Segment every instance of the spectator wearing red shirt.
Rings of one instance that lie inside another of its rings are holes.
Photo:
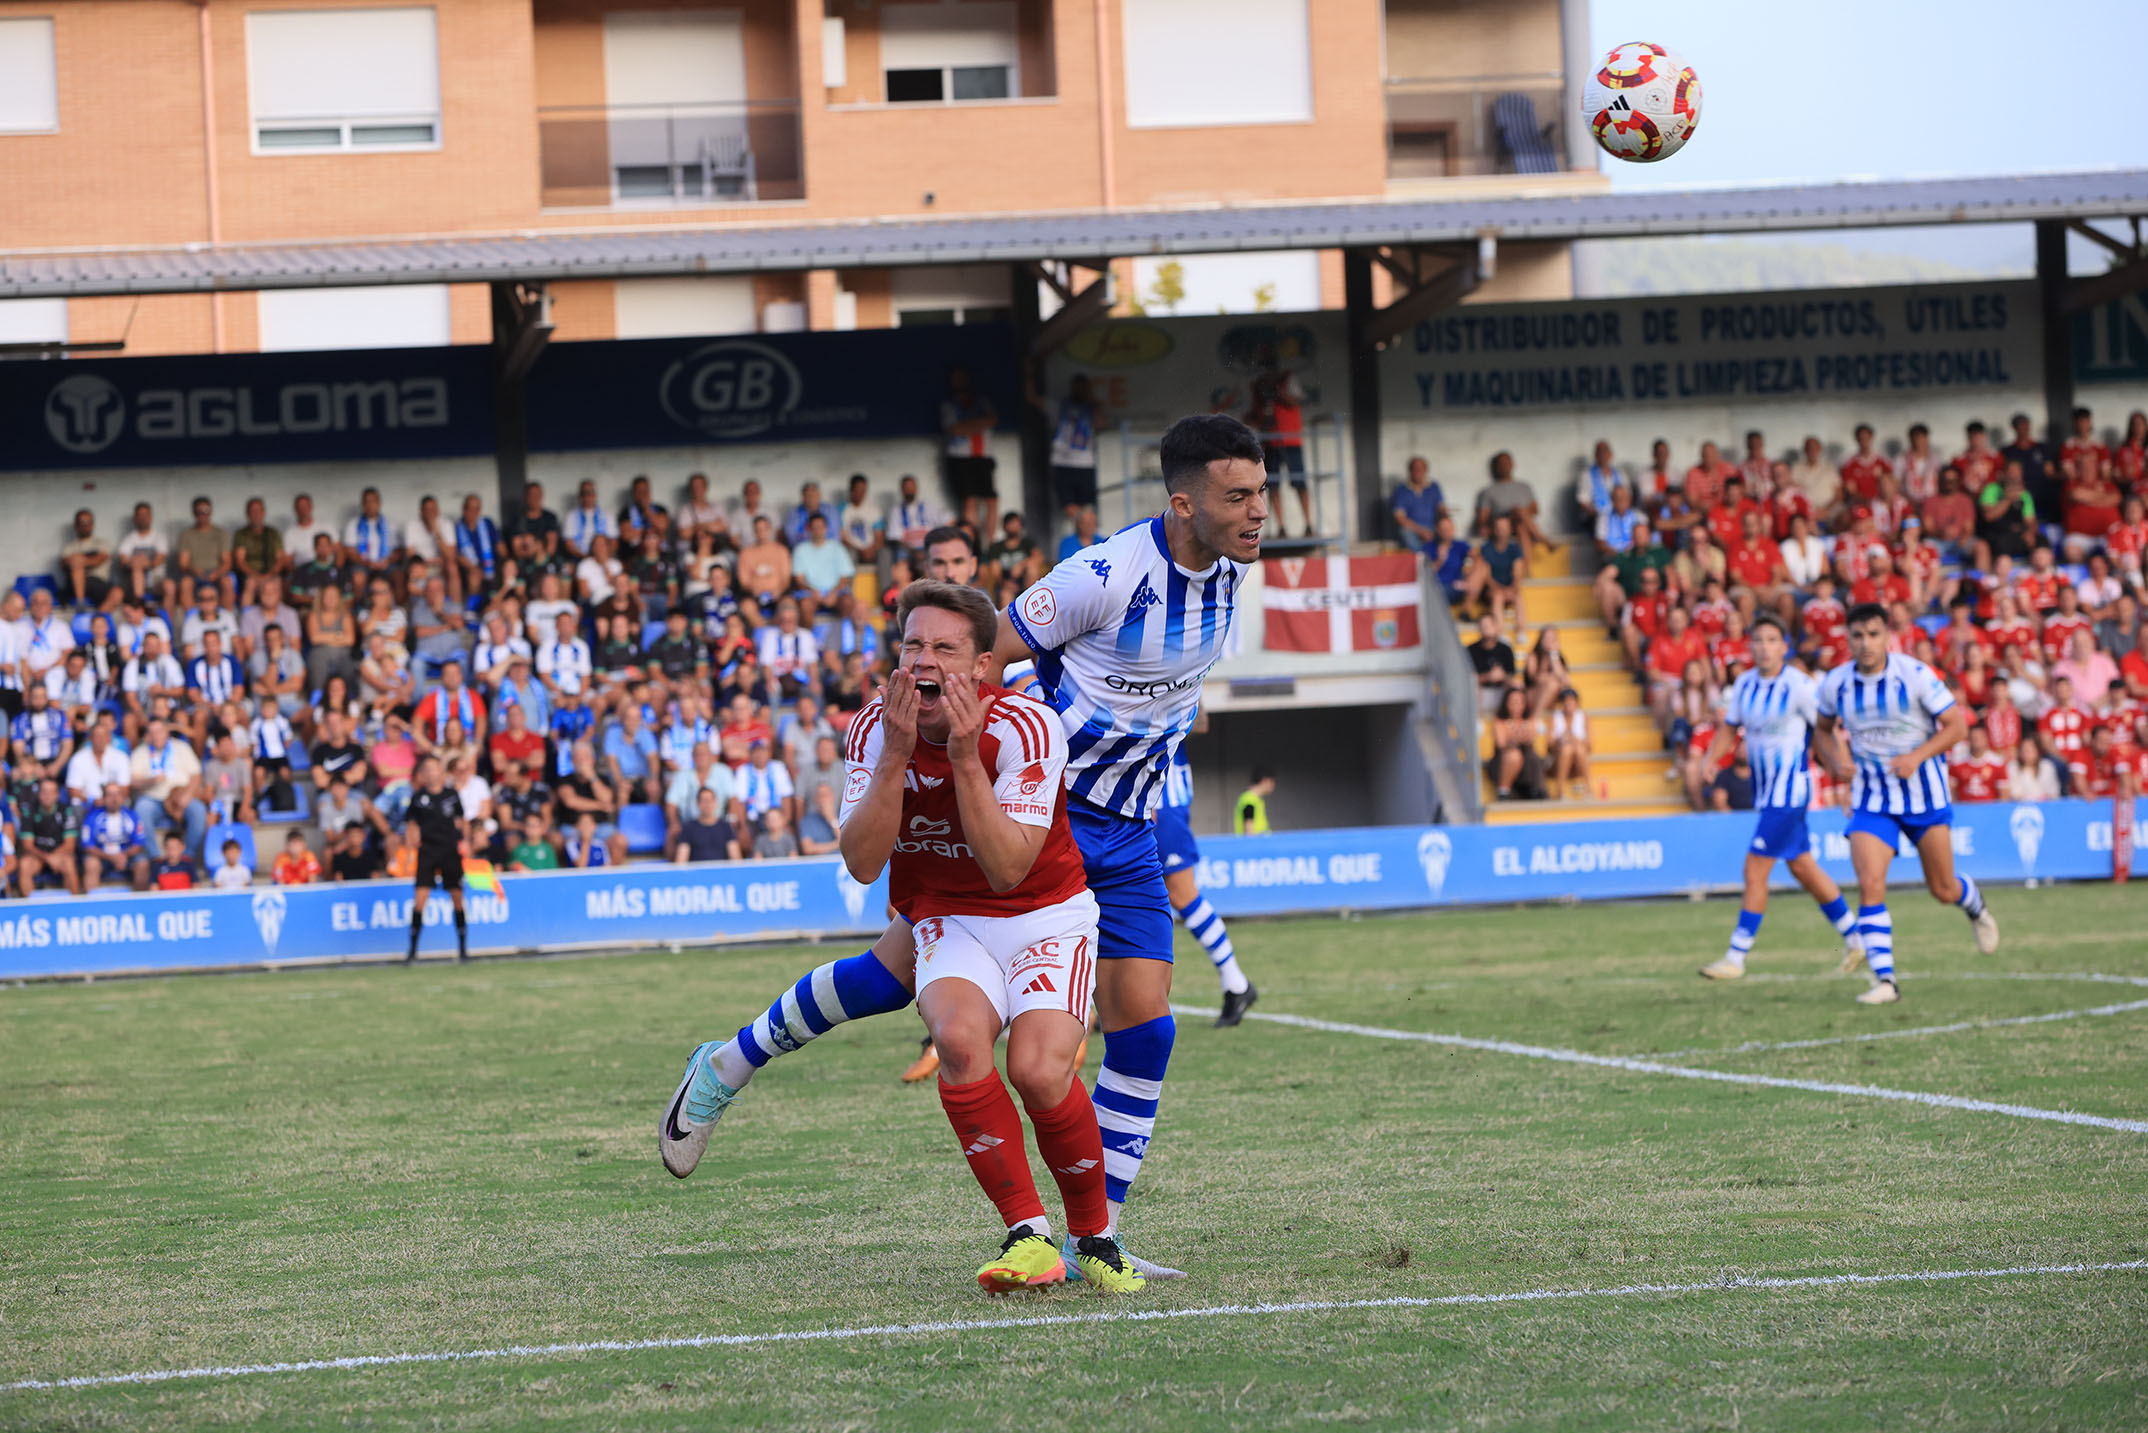
[[[1969,727],[1969,757],[1951,763],[1950,772],[1953,798],[1957,803],[1997,801],[2004,790],[2007,777],[2007,760],[1992,749],[1989,735],[1982,723]]]
[[[1873,531],[1881,541],[1891,544],[1897,537],[1904,517],[1913,514],[1917,508],[1916,500],[1905,497],[1896,479],[1891,475],[1883,475],[1880,480],[1880,492],[1870,503],[1861,505],[1871,514]]]
[[[1734,580],[1752,591],[1757,602],[1773,605],[1788,588],[1789,576],[1778,540],[1770,535],[1761,512],[1753,509],[1744,515],[1741,534],[1727,547],[1728,571]]]
[[[2119,747],[2110,726],[2098,726],[2090,735],[2086,794],[2092,798],[2133,798],[2139,791],[2137,750]]]
[[[1924,503],[1920,514],[1927,534],[1950,560],[1964,561],[1975,536],[1977,513],[1975,501],[1964,491],[1964,477],[1958,465],[1942,472],[1938,494]],[[1982,483],[1980,479],[1971,491],[1981,491]]]
[[[1859,423],[1854,430],[1856,452],[1841,464],[1840,469],[1847,501],[1869,503],[1878,497],[1880,477],[1893,474],[1893,466],[1887,458],[1873,451],[1874,430],[1870,425]]]
[[[1980,421],[1970,421],[1965,429],[1966,449],[1956,458],[1951,466],[1956,473],[1958,490],[1970,494],[1980,492],[1985,484],[1996,476],[2003,466],[2005,459],[1992,445],[1986,425]]]
[[[1799,615],[1804,640],[1800,646],[1823,670],[1838,666],[1849,658],[1846,634],[1846,609],[1837,596],[1838,587],[1834,576],[1824,574],[1814,583],[1814,595],[1804,606]]]
[[[1921,520],[1913,513],[1904,517],[1900,544],[1892,555],[1895,570],[1910,580],[1916,604],[1921,608],[1948,602],[1959,585],[1959,581],[1942,578],[1945,561],[1937,547],[1926,538]]]
[[[1850,606],[1874,603],[1890,606],[1898,602],[1905,603],[1914,601],[1914,587],[1907,577],[1894,571],[1891,556],[1881,547],[1870,554],[1867,576],[1856,581],[1851,588]]]
[[[1968,647],[1991,648],[1991,639],[1971,618],[1972,603],[1967,597],[1957,596],[1948,603],[1949,623],[1937,633],[1937,643],[1942,655],[1942,660],[1949,670],[1959,670],[1966,664]]]
[[[1759,517],[1761,510],[1759,504],[1746,496],[1743,477],[1733,475],[1724,480],[1721,500],[1708,509],[1706,522],[1712,537],[1727,552],[1738,543],[1745,531],[1745,521],[1748,516]]]
[[[2000,681],[1993,684],[1991,705],[1985,713],[1983,723],[1993,748],[2002,753],[2012,752],[2022,741],[2023,727],[2021,712],[2014,704],[2007,683]]]
[[[2058,606],[2060,590],[2072,586],[2056,568],[2056,555],[2048,545],[2039,544],[2031,554],[2030,567],[2015,578],[2014,588],[2026,609],[2033,614],[2043,614]]]
[[[528,729],[526,709],[518,702],[505,707],[504,725],[492,733],[487,742],[496,775],[503,780],[508,766],[523,766],[535,780],[541,773],[543,767],[544,735]]]
[[[1650,645],[1647,660],[1651,702],[1657,712],[1659,725],[1667,727],[1674,713],[1688,663],[1697,662],[1705,667],[1708,659],[1707,644],[1702,635],[1693,629],[1686,612],[1680,608],[1672,607],[1665,629]]]
[[[768,724],[758,713],[756,703],[750,695],[742,692],[734,696],[726,711],[726,718],[719,730],[719,741],[726,764],[733,764],[730,753],[735,749],[739,752],[738,763],[748,760],[752,746],[757,742],[773,742],[773,734]]]
[[[2092,411],[2085,407],[2076,407],[2072,412],[2073,433],[2061,445],[2059,458],[2063,476],[2070,480],[2081,460],[2093,458],[2099,471],[2109,465],[2111,457],[2109,449],[2096,439]]]
[[[2110,477],[2109,459],[2100,446],[2082,451],[2070,464],[2061,499],[2061,516],[2065,531],[2062,539],[2068,561],[2082,562],[2111,528],[2120,522],[2124,493]]]
[[[1733,609],[1728,615],[1722,634],[1709,644],[1710,657],[1717,685],[1728,687],[1743,671],[1755,665],[1745,618]]]
[[[1727,597],[1723,583],[1719,580],[1711,578],[1704,584],[1700,597],[1692,603],[1690,610],[1691,623],[1702,639],[1711,642],[1722,635],[1728,620],[1735,610]]]
[[[1980,640],[1968,644],[1961,649],[1963,659],[1960,666],[1958,680],[1962,698],[1973,710],[1981,711],[1990,705],[1995,691],[2001,688],[1996,669],[1991,662],[1988,649]]]
[[[2062,676],[2052,678],[2051,687],[2053,705],[2038,722],[2038,730],[2048,750],[2067,767],[2077,783],[2087,776],[2088,733],[2096,724],[2092,716],[2075,704],[2072,683]]]
[[[2119,661],[2121,683],[2130,699],[2148,701],[2148,654],[2137,646]]]
[[[1994,613],[1984,628],[1991,642],[2000,655],[2009,647],[2017,647],[2032,653],[2037,650],[2037,624],[2021,614],[2013,593],[2002,590],[1996,595]]]
[[[1747,496],[1755,502],[1765,502],[1773,494],[1775,483],[1774,465],[1767,456],[1764,436],[1758,429],[1745,433],[1745,457],[1739,468]]]
[[[2058,594],[2057,610],[2046,615],[2042,625],[2040,640],[2046,663],[2055,663],[2066,657],[2072,649],[2076,633],[2093,633],[2093,623],[2080,611],[2078,592],[2069,584],[2061,587]]]
[[[1672,604],[1664,592],[1660,569],[1647,568],[1640,573],[1640,591],[1627,602],[1621,620],[1620,637],[1630,667],[1637,670],[1642,667],[1645,649],[1667,630]]]
[[[1716,505],[1728,479],[1737,475],[1738,469],[1724,459],[1716,442],[1708,441],[1701,445],[1698,463],[1686,471],[1683,487],[1685,501],[1697,512],[1704,513]]]
[[[1765,507],[1769,517],[1769,527],[1777,543],[1791,536],[1791,521],[1798,516],[1804,516],[1809,524],[1817,522],[1814,499],[1792,478],[1790,465],[1778,461],[1774,466],[1774,487]],[[1818,440],[1807,440],[1815,445]]]
[[[1908,445],[1894,466],[1900,492],[1911,504],[1920,504],[1938,491],[1938,475],[1945,465],[1931,446],[1928,426],[1918,422],[1908,429]]]

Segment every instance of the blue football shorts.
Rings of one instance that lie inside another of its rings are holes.
[[[1174,919],[1165,889],[1156,828],[1151,822],[1110,812],[1071,796],[1068,800],[1069,826],[1083,857],[1088,886],[1098,903],[1098,957],[1102,959],[1141,958],[1172,962]]]

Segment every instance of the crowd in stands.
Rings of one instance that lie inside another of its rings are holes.
[[[1740,748],[1708,765],[1721,692],[1752,660],[1747,632],[1756,615],[1774,614],[1791,634],[1796,660],[1817,674],[1850,660],[1844,626],[1850,609],[1876,603],[1888,612],[1896,649],[1938,670],[1970,715],[1969,738],[1950,763],[1956,801],[2033,800],[2136,792],[2148,734],[2148,653],[2142,650],[2143,556],[2148,550],[2148,415],[2135,411],[2111,444],[2082,407],[2063,443],[2048,446],[2018,414],[2003,445],[1981,422],[1968,423],[1961,448],[1946,456],[1921,423],[1885,453],[1861,424],[1838,462],[1817,435],[1785,454],[1751,431],[1735,463],[1710,441],[1682,471],[1660,439],[1643,468],[1621,466],[1608,443],[1598,443],[1572,497],[1599,564],[1593,590],[1599,616],[1634,670],[1686,797],[1696,809],[1743,809],[1753,802]],[[1474,656],[1494,737],[1491,773],[1501,796],[1586,793],[1589,754],[1585,723],[1552,625],[1527,644],[1522,592],[1531,549],[1548,546],[1535,493],[1501,453],[1464,536],[1419,462],[1396,491],[1393,512],[1406,542],[1423,553],[1457,612],[1483,610]],[[1838,798],[1827,772],[1816,770],[1818,805]]]
[[[50,573],[25,576],[0,598],[0,834],[8,895],[53,885],[79,894],[115,880],[139,889],[411,876],[417,853],[402,828],[420,758],[438,757],[469,821],[471,851],[512,872],[602,866],[645,855],[678,861],[754,860],[833,851],[843,773],[840,734],[892,663],[887,621],[903,585],[921,575],[975,583],[1006,603],[1049,565],[1014,512],[989,540],[946,516],[907,475],[890,501],[876,502],[868,478],[854,475],[840,504],[808,481],[792,505],[768,503],[757,480],[720,503],[697,472],[668,507],[644,476],[612,507],[587,480],[559,512],[533,482],[519,511],[496,517],[472,494],[449,517],[431,496],[412,513],[389,514],[372,488],[340,525],[300,494],[280,525],[254,497],[236,527],[222,526],[206,497],[176,533],[144,502],[115,541],[82,510]],[[1093,514],[1067,547],[1096,541]]]

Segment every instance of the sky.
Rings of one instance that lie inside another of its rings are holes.
[[[1682,152],[1656,165],[1603,161],[1619,190],[1813,179],[1902,178],[2148,166],[2148,125],[2143,114],[2142,59],[2148,52],[2148,0],[1761,0],[1591,0],[1592,41],[1599,53],[1627,40],[1649,40],[1681,53],[1703,80],[1704,106],[1700,131]],[[2033,260],[2028,226],[1964,225],[1945,228],[1804,236],[1986,269],[2030,270]],[[2102,270],[2101,253],[2077,238],[2070,266],[2077,272]]]

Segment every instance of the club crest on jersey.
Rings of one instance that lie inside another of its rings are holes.
[[[936,788],[944,784],[946,778],[942,777],[922,775],[913,767],[906,767],[903,781],[907,790],[914,791],[926,790]]]
[[[1032,587],[1024,597],[1022,603],[1023,614],[1033,623],[1039,626],[1049,625],[1056,618],[1056,603],[1051,590],[1041,584]]]
[[[1144,576],[1129,600],[1125,613],[1125,621],[1132,622],[1149,608],[1160,604],[1161,599],[1156,595],[1147,577]]]
[[[1040,763],[1033,762],[1019,774],[1019,794],[1025,797],[1035,796],[1046,780],[1045,770]]]

